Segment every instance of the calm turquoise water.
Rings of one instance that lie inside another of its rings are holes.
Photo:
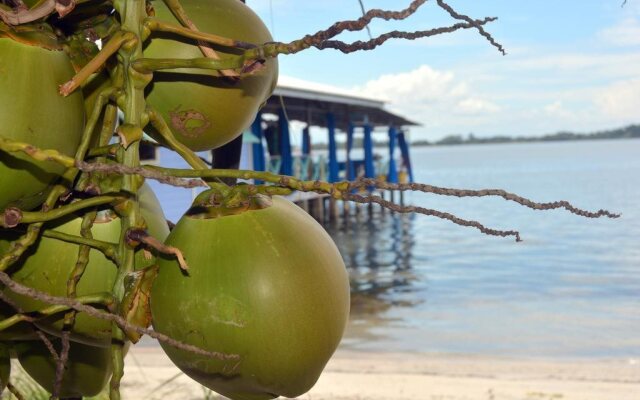
[[[606,208],[624,214],[620,220],[589,220],[561,211],[533,211],[500,199],[461,199],[422,194],[407,195],[406,202],[451,212],[464,218],[477,220],[490,227],[521,230],[524,242],[486,236],[475,230],[424,216],[383,214],[376,210],[373,219],[365,212],[327,228],[339,246],[351,273],[354,296],[352,318],[344,346],[366,350],[413,351],[544,357],[640,357],[640,140],[606,141],[415,148],[412,154],[417,181],[437,185],[469,189],[502,188],[539,201],[566,199],[583,208],[592,209]]]

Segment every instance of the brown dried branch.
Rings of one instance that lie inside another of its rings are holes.
[[[496,20],[496,17],[488,17],[480,20],[476,20],[456,12],[444,2],[440,6],[447,10],[453,18],[465,21],[451,26],[413,32],[395,31],[389,32],[367,41],[358,41],[351,43],[347,43],[333,39],[340,34],[346,31],[360,31],[368,27],[374,19],[395,20],[403,20],[414,14],[428,0],[414,0],[406,9],[399,11],[392,11],[376,9],[370,10],[357,20],[343,21],[337,22],[327,29],[319,31],[311,35],[307,35],[301,39],[286,44],[282,43],[268,43],[256,51],[248,50],[249,58],[259,58],[260,53],[264,57],[273,57],[279,54],[293,54],[311,47],[322,49],[332,48],[347,53],[363,50],[371,50],[379,46],[388,40],[394,38],[413,40],[420,38],[429,37],[464,29],[476,28],[490,43],[504,53],[503,47],[488,33],[484,30],[483,26]]]
[[[358,0],[363,16],[366,15],[366,9],[363,0]],[[368,26],[367,24],[366,28],[368,35],[370,39],[374,39],[373,38],[369,24]]]
[[[310,44],[320,50],[332,48],[347,54],[358,51],[365,51],[372,50],[383,44],[390,39],[401,39],[412,40],[440,35],[440,34],[451,33],[463,29],[469,29],[477,26],[481,26],[498,19],[494,17],[488,17],[482,20],[476,20],[472,23],[460,23],[449,26],[420,31],[409,32],[401,31],[394,31],[383,34],[369,41],[357,41],[349,44],[335,40],[328,40],[323,42]]]
[[[345,194],[344,197],[347,200],[358,203],[367,204],[373,203],[390,210],[400,213],[417,213],[450,221],[458,225],[468,227],[473,227],[488,235],[501,237],[514,236],[517,243],[522,241],[519,232],[511,230],[505,231],[488,228],[476,221],[466,220],[458,217],[452,214],[432,209],[415,206],[401,206],[392,202],[385,200],[379,196],[375,195],[365,196],[353,194]]]
[[[209,187],[206,183],[200,179],[186,179],[169,176],[159,171],[155,171],[148,168],[140,167],[128,167],[121,164],[89,163],[87,162],[76,162],[76,167],[83,172],[99,172],[111,174],[130,175],[138,175],[146,178],[155,180],[162,183],[177,187],[187,188],[189,189],[199,187]]]
[[[602,209],[595,212],[588,211],[577,208],[567,201],[561,201],[542,203],[538,203],[510,192],[500,189],[493,189],[471,190],[447,188],[424,184],[416,183],[393,184],[369,178],[361,178],[350,185],[351,189],[355,189],[367,187],[374,187],[385,190],[406,191],[417,191],[441,195],[457,197],[485,197],[492,196],[501,197],[508,201],[512,201],[529,208],[536,210],[543,210],[564,209],[576,215],[588,218],[595,218],[606,217],[614,219],[618,218],[622,215],[613,213]]]
[[[60,305],[68,307],[79,312],[83,312],[92,317],[109,321],[116,324],[122,329],[135,331],[143,335],[147,335],[155,339],[163,342],[175,348],[208,357],[224,360],[237,360],[240,356],[233,354],[228,354],[220,352],[213,352],[202,349],[198,347],[181,342],[161,333],[155,331],[130,324],[121,316],[84,304],[72,298],[54,296],[23,285],[11,279],[9,275],[4,272],[0,271],[0,282],[8,289],[16,293],[53,305]]]
[[[348,193],[355,189],[367,187],[374,187],[385,190],[406,191],[416,191],[458,197],[478,197],[497,196],[535,210],[543,210],[564,209],[576,215],[588,218],[595,218],[606,217],[614,219],[621,215],[603,209],[593,212],[578,208],[567,201],[561,201],[542,203],[538,203],[524,197],[499,189],[470,190],[446,188],[421,183],[394,184],[367,178],[361,178],[354,182],[341,182],[329,185],[329,189],[320,183],[299,181],[291,177],[281,177],[275,181],[263,172],[252,172],[251,176],[240,176],[244,179],[250,179],[254,178],[274,182],[281,186],[288,187],[295,190],[311,192],[327,193],[339,197],[339,193]],[[76,163],[79,169],[86,172],[94,171],[115,174],[135,174],[164,183],[176,186],[190,188],[207,186],[204,182],[198,179],[187,179],[170,176],[165,172],[158,169],[147,168],[143,167],[133,168],[117,164],[81,163]],[[227,173],[229,177],[237,177],[247,171],[239,171],[227,170],[214,172]],[[198,171],[192,171],[194,176],[198,176]]]
[[[563,208],[574,214],[585,217],[592,218],[606,217],[611,218],[618,218],[619,214],[612,213],[606,210],[592,212],[580,209],[565,201],[546,203],[538,203],[523,197],[498,189],[476,190],[466,190],[442,188],[430,185],[420,184],[392,184],[370,179],[361,179],[355,182],[341,182],[330,184],[321,182],[301,181],[295,178],[270,174],[266,172],[223,170],[190,171],[186,170],[166,170],[143,168],[131,168],[116,164],[98,164],[76,163],[79,169],[84,170],[85,167],[103,172],[125,174],[138,174],[146,178],[156,179],[164,183],[183,185],[183,179],[167,175],[171,173],[186,176],[199,176],[203,177],[208,173],[220,177],[230,177],[246,179],[258,179],[274,183],[278,186],[308,192],[326,193],[337,199],[341,199],[349,201],[375,203],[387,208],[403,213],[413,212],[448,220],[462,226],[475,227],[485,234],[497,236],[515,236],[517,241],[521,241],[518,231],[503,231],[487,228],[478,222],[465,220],[448,213],[420,207],[401,207],[394,203],[388,202],[378,196],[369,196],[365,197],[349,194],[354,189],[371,186],[387,190],[398,190],[402,191],[413,190],[428,193],[461,197],[473,197],[498,196],[536,210],[549,210]],[[197,186],[204,186],[203,182]]]
[[[317,43],[329,40],[346,31],[350,31],[354,32],[363,30],[375,19],[383,19],[387,21],[392,20],[404,20],[412,15],[422,6],[428,1],[426,0],[413,0],[408,7],[400,11],[392,11],[377,9],[372,9],[362,15],[363,16],[356,20],[337,22],[327,29],[319,31],[312,35],[305,36],[302,40]]]
[[[457,13],[454,9],[442,0],[437,0],[437,4],[442,8],[449,13],[449,15],[455,19],[465,21],[473,25],[477,29],[480,34],[488,40],[490,44],[497,48],[503,55],[506,55],[506,52],[502,45],[496,42],[494,38],[487,32],[486,32],[482,26],[468,16]]]
[[[63,381],[65,367],[68,360],[69,353],[70,347],[70,331],[64,330],[61,335],[62,349],[61,347],[60,355],[56,361],[56,366],[55,377],[52,395],[50,400],[57,400],[59,396],[62,386],[62,379]]]
[[[55,361],[56,360],[57,360],[59,356],[52,342],[51,341],[42,330],[38,328],[34,326],[36,330],[36,334],[41,341],[45,344],[45,346]]]

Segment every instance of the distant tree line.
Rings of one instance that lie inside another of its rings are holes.
[[[518,137],[501,135],[486,137],[478,137],[471,133],[465,136],[459,134],[449,135],[437,141],[419,140],[412,142],[412,146],[464,145],[471,144],[483,144],[506,143],[559,141],[597,140],[602,139],[621,139],[640,138],[640,125],[628,125],[630,126],[612,130],[599,131],[591,133],[576,133],[564,131],[541,136],[529,137]],[[354,149],[362,148],[363,139],[359,137],[355,137],[353,144]],[[374,147],[388,147],[388,142],[385,140],[378,140],[374,139]],[[327,143],[313,143],[314,149],[327,149]],[[339,142],[339,146],[343,146],[345,142]]]
[[[517,137],[501,135],[488,137],[478,137],[471,133],[465,136],[461,135],[449,135],[437,141],[432,142],[425,140],[421,140],[412,142],[412,146],[443,145],[485,144],[496,143],[537,142],[550,141],[566,141],[587,140],[610,139],[619,139],[640,138],[640,125],[631,125],[629,126],[612,130],[601,131],[590,133],[577,133],[564,131],[541,136],[529,137]],[[381,142],[380,145],[385,145]]]

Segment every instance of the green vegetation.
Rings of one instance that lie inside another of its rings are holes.
[[[621,139],[640,138],[640,125],[629,125],[629,126],[612,130],[600,131],[589,133],[559,132],[542,136],[530,137],[496,136],[486,137],[476,137],[473,133],[469,133],[465,138],[463,135],[450,135],[436,142],[431,142],[424,140],[415,141],[411,144],[414,146],[447,145],[482,144],[499,143],[535,142],[554,141],[598,140],[603,139]],[[376,145],[387,146],[383,143],[376,143]]]

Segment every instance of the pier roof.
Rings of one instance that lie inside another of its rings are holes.
[[[326,127],[327,123],[326,113],[334,113],[337,128],[346,131],[350,122],[360,126],[367,122],[374,127],[387,127],[391,126],[402,127],[420,125],[384,108],[387,100],[362,95],[355,92],[334,87],[289,77],[281,76],[277,87],[265,106],[262,112],[277,114],[279,109],[284,106],[288,119],[297,121],[306,122],[313,126]]]

